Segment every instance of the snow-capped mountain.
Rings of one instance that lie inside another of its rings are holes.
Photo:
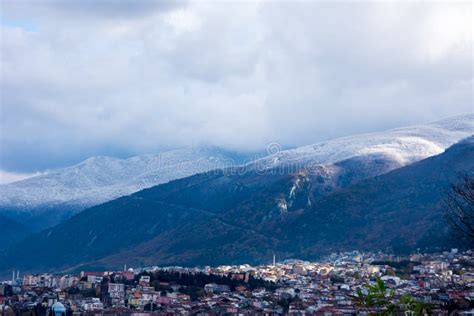
[[[278,152],[250,163],[250,166],[263,170],[271,168],[291,167],[293,170],[306,169],[327,165],[332,165],[347,160],[356,159],[360,162],[366,159],[368,164],[376,160],[384,160],[389,161],[392,169],[413,163],[422,159],[441,153],[448,147],[462,139],[474,134],[474,114],[463,114],[424,125],[420,125],[398,128],[382,132],[363,134],[335,139],[293,149]]]
[[[288,190],[279,200],[278,205],[280,211],[286,211],[287,206],[298,205],[297,200],[306,201],[317,200],[328,194],[359,182],[366,179],[378,176],[429,157],[440,154],[447,148],[461,140],[474,134],[474,114],[466,114],[448,118],[428,124],[399,128],[381,132],[357,135],[335,139],[289,150],[281,151],[247,164],[247,168],[263,172],[279,170],[296,174],[293,185]],[[299,185],[300,179],[306,179],[307,184]]]
[[[20,181],[0,186],[0,212],[13,218],[26,214],[35,215],[39,213],[54,213],[54,219],[46,225],[54,224],[78,211],[90,206],[99,204],[149,187],[194,174],[228,166],[232,164],[239,164],[245,162],[246,156],[214,147],[199,147],[168,151],[153,155],[136,156],[128,159],[121,159],[110,157],[93,157],[70,167],[55,170],[44,174]]]
[[[448,148],[445,152],[379,176],[370,178],[326,194],[314,192],[319,177],[307,176],[306,172],[258,174],[254,171],[241,174],[222,171],[201,174],[167,183],[87,209],[58,225],[31,236],[0,253],[0,273],[17,269],[30,272],[53,271],[77,268],[84,265],[116,270],[125,264],[134,266],[169,265],[191,266],[265,262],[274,252],[281,258],[311,258],[322,254],[357,249],[364,251],[392,250],[396,253],[406,253],[418,249],[422,251],[441,250],[464,246],[461,239],[451,239],[444,218],[444,200],[452,184],[459,180],[459,174],[474,173],[474,142],[468,138]]]
[[[22,222],[28,222],[37,229],[55,224],[83,209],[169,181],[220,168],[242,164],[252,157],[219,149],[214,147],[183,149],[165,152],[154,155],[146,155],[123,159],[108,157],[93,157],[73,166],[17,182],[0,186],[0,213]],[[382,132],[339,138],[289,150],[284,150],[248,163],[246,168],[264,170],[284,167],[296,171],[304,169],[320,178],[321,190],[325,191],[343,187],[369,177],[375,176],[443,152],[448,147],[462,139],[474,134],[474,114],[465,114],[428,124],[394,129]],[[276,149],[272,147],[268,151]]]

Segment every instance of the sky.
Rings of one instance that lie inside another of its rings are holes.
[[[300,146],[340,136],[382,130],[405,125],[424,123],[457,114],[473,112],[473,2],[304,1],[247,1],[243,2],[120,0],[0,0],[0,176],[5,183],[50,169],[68,166],[95,155],[123,157],[188,146],[213,145],[235,150],[250,151],[260,150],[271,142],[279,142],[284,147]]]

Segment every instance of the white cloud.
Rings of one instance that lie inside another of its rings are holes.
[[[22,180],[33,177],[34,176],[36,176],[42,174],[38,172],[36,173],[15,173],[2,170],[0,170],[0,184],[5,184],[14,182]]]
[[[94,154],[129,155],[192,144],[207,143],[241,149],[256,149],[271,141],[278,141],[291,146],[301,145],[332,137],[427,121],[459,113],[473,111],[472,79],[472,3],[399,2],[305,2],[221,3],[197,2],[162,5],[153,1],[122,1],[111,9],[109,0],[78,2],[49,1],[38,7],[37,2],[3,2],[0,69],[1,108],[1,167],[8,170],[37,170],[72,163]]]

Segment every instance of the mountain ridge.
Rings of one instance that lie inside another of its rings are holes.
[[[321,196],[313,185],[319,181],[311,172],[281,172],[277,169],[264,173],[250,172],[239,174],[233,171],[217,170],[166,183],[90,208],[59,225],[28,238],[6,251],[0,261],[0,269],[8,269],[13,264],[22,270],[79,267],[84,264],[114,268],[124,264],[141,266],[159,264],[174,264],[189,265],[252,262],[263,260],[275,252],[282,258],[296,257],[309,258],[323,253],[356,247],[362,249],[390,249],[398,251],[438,245],[443,248],[453,245],[442,222],[441,204],[443,195],[460,172],[474,173],[474,142],[472,137],[453,146],[440,154],[378,176],[364,180]],[[7,258],[16,258],[14,263]]]
[[[358,160],[361,167],[373,165],[380,169],[370,172],[367,167],[365,173],[361,178],[375,176],[439,153],[457,141],[474,133],[474,114],[463,114],[427,124],[403,127],[381,132],[344,137],[287,150],[281,150],[278,144],[270,144],[268,148],[269,155],[261,158],[254,154],[244,154],[226,150],[212,146],[180,149],[161,153],[138,156],[122,159],[104,156],[92,157],[73,166],[57,170],[31,178],[9,184],[0,185],[0,213],[16,221],[22,221],[36,230],[53,225],[84,209],[149,187],[209,170],[244,164],[249,169],[262,170],[276,168],[310,169],[321,170],[321,165],[330,166],[337,172],[337,164],[350,159]]]
[[[337,138],[309,145],[283,151],[259,159],[249,164],[254,164],[260,168],[274,168],[282,163],[286,165],[311,163],[316,165],[333,163],[365,154],[385,154],[399,159],[402,166],[440,153],[449,146],[474,133],[474,114],[470,113],[450,117],[426,124],[395,128],[386,131],[361,134]]]
[[[139,190],[176,179],[226,166],[233,163],[243,163],[248,156],[209,146],[210,147],[187,148],[165,152],[154,155],[145,155],[122,159],[104,156],[92,157],[72,166],[28,179],[0,186],[0,213],[15,220],[21,220],[29,223],[33,223],[43,218],[44,225],[30,225],[36,228],[44,228],[55,224],[88,207],[139,191]]]

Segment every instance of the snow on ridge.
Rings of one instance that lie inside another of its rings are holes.
[[[125,159],[104,156],[92,157],[70,167],[50,171],[46,174],[8,184],[0,185],[0,208],[16,208],[26,210],[41,207],[48,207],[56,205],[74,205],[82,208],[97,204],[159,184],[198,173],[228,166],[233,163],[243,162],[238,159],[234,161],[234,153],[229,153],[216,147],[200,147],[173,150],[156,154],[137,156]],[[398,128],[383,132],[344,137],[280,152],[251,162],[247,165],[265,169],[281,165],[328,165],[354,157],[367,157],[371,155],[380,155],[396,161],[399,167],[440,153],[453,144],[464,138],[474,134],[474,113],[449,118],[429,124]]]
[[[397,141],[391,144],[381,144],[359,150],[356,155],[362,155],[381,154],[391,158],[399,163],[399,165],[404,165],[435,155],[442,153],[445,148],[435,143],[419,137],[410,137],[408,136],[397,139]]]
[[[350,158],[372,154],[379,154],[384,155],[404,165],[441,153],[448,147],[461,140],[474,134],[474,114],[467,114],[453,117],[427,124],[398,128],[382,132],[370,133],[344,137],[283,151],[260,159],[250,163],[260,169],[273,168],[283,165],[288,166],[298,165],[302,167],[309,163],[313,165],[318,164],[323,165],[336,163]]]
[[[226,166],[233,158],[231,154],[212,147],[204,147],[202,148],[187,148],[164,152],[154,155],[135,156],[125,159],[104,156],[92,157],[72,166],[61,169],[51,171],[46,174],[12,183],[0,185],[0,207],[7,208],[28,209],[42,207],[50,207],[65,204],[72,204],[82,208],[94,205],[156,185],[195,174]]]

